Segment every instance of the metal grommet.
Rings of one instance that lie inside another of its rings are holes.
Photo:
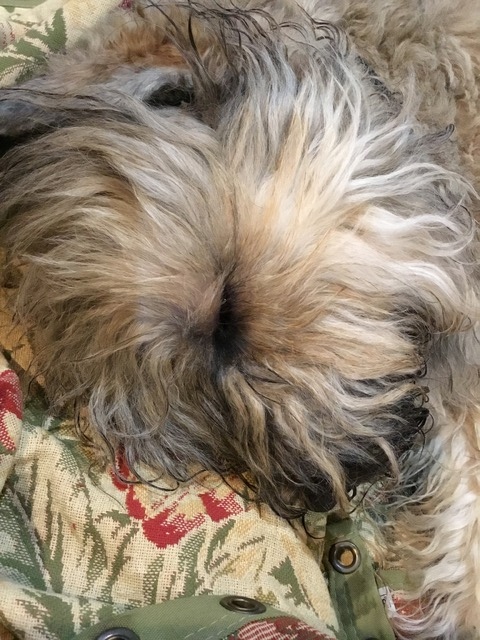
[[[225,596],[220,602],[221,606],[231,611],[248,614],[260,614],[266,612],[266,607],[258,601],[251,598],[240,596]]]
[[[358,547],[353,543],[349,541],[341,541],[332,545],[329,552],[329,560],[334,569],[338,572],[344,574],[350,574],[357,570],[361,561],[360,553]]]
[[[104,631],[95,638],[95,640],[140,640],[139,636],[134,632],[130,629],[126,627],[119,627],[115,628],[111,628]]]

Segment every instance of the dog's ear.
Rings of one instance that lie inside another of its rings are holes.
[[[107,115],[113,119],[119,120],[130,120],[128,113],[124,113],[119,106],[107,103],[93,93],[89,95],[67,96],[57,92],[48,92],[41,89],[26,87],[18,87],[0,91],[0,158],[17,145],[24,144],[64,127],[77,124],[84,124],[88,120],[95,116]]]
[[[55,98],[59,102],[60,96],[47,95],[40,92],[26,89],[20,87],[2,90],[0,94],[0,157],[5,155],[8,151],[18,144],[30,141],[67,123],[68,117],[61,109],[55,106]]]
[[[77,93],[62,93],[62,88],[57,86],[53,92],[47,79],[38,78],[21,86],[0,90],[0,157],[18,144],[30,141],[37,137],[73,123],[85,122],[87,118],[97,115],[105,115],[116,120],[137,120],[139,115],[134,106],[141,104],[150,109],[156,110],[170,108],[188,108],[190,114],[194,114],[194,105],[195,93],[190,73],[185,70],[154,68],[140,70],[133,68],[123,68],[118,70],[105,82],[100,85],[90,84]]]

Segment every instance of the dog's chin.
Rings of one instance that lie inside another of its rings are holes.
[[[392,417],[392,424],[397,424],[388,439],[380,440],[375,444],[359,442],[358,454],[345,459],[339,451],[338,455],[345,481],[341,491],[336,493],[331,481],[318,470],[308,477],[308,471],[299,482],[303,490],[292,503],[300,507],[301,512],[307,511],[326,512],[339,507],[345,507],[349,499],[357,496],[359,490],[368,491],[369,487],[379,481],[395,484],[397,471],[403,456],[411,450],[422,438],[430,416],[429,410],[416,399],[408,397],[396,407],[397,418]],[[361,449],[363,443],[365,450]]]
[[[247,336],[234,340],[236,333],[246,332],[245,322],[236,327],[234,304],[230,310],[217,314],[224,337],[228,334],[235,348],[227,350],[224,341],[206,339],[204,334],[196,332],[189,339],[190,348],[181,352],[170,326],[165,344],[137,347],[138,331],[132,346],[119,349],[113,325],[102,316],[104,335],[112,335],[111,352],[92,354],[92,358],[78,357],[82,345],[99,331],[85,333],[82,328],[87,310],[69,308],[68,314],[50,315],[44,331],[35,330],[39,369],[45,372],[46,387],[54,407],[63,412],[74,405],[88,416],[89,422],[113,459],[119,450],[130,469],[144,480],[165,474],[186,483],[202,469],[226,478],[233,476],[245,479],[246,494],[252,499],[267,504],[283,518],[296,518],[308,511],[326,512],[336,508],[348,509],[351,497],[359,488],[384,479],[394,482],[402,456],[421,438],[429,413],[425,405],[425,393],[415,376],[400,378],[386,376],[381,380],[366,380],[337,389],[331,387],[331,402],[323,399],[325,382],[319,370],[308,375],[309,389],[305,389],[305,371],[286,366],[282,371],[250,361],[243,352],[248,348]],[[37,272],[30,278],[26,275],[23,285],[38,286]],[[75,327],[79,344],[74,347],[69,327]],[[39,300],[32,293],[26,297],[39,310]],[[164,357],[168,344],[176,356]],[[51,301],[45,293],[42,297],[52,310]],[[219,304],[224,306],[224,292],[222,288]],[[310,388],[316,382],[317,394]]]

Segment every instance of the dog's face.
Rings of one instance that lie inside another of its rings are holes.
[[[122,17],[73,54],[53,60],[47,74],[0,95],[3,155],[0,180],[3,239],[12,259],[23,264],[23,279],[18,292],[17,313],[32,336],[38,366],[53,404],[86,407],[90,422],[115,452],[121,450],[132,469],[143,463],[182,480],[199,468],[244,476],[260,498],[284,516],[346,503],[348,492],[358,483],[394,473],[397,458],[410,447],[427,419],[423,375],[433,332],[451,329],[464,302],[464,278],[455,264],[467,255],[472,221],[463,207],[468,189],[460,178],[438,164],[445,136],[428,135],[400,102],[348,48],[341,33],[329,23],[313,23],[301,14],[279,25],[265,13],[191,5],[174,9],[156,4],[137,16]]]

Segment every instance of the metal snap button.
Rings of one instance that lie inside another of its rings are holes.
[[[350,574],[357,570],[360,564],[361,558],[358,547],[353,543],[349,541],[342,541],[332,545],[329,552],[329,560],[334,569],[338,572],[344,574]]]
[[[96,636],[95,640],[140,640],[139,636],[134,632],[130,629],[126,627],[119,627],[105,630],[100,635]]]
[[[220,602],[221,606],[231,611],[248,614],[260,614],[266,612],[266,607],[261,603],[251,598],[240,596],[225,596]]]

